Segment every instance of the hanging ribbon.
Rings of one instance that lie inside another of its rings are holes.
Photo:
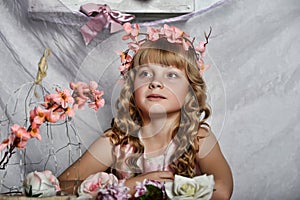
[[[80,7],[80,11],[90,17],[89,21],[83,26],[82,26],[80,31],[84,39],[86,45],[104,28],[108,28],[110,24],[110,32],[113,33],[123,29],[122,24],[126,22],[132,21],[135,17],[134,15],[122,13],[119,11],[112,11],[108,5],[104,4],[105,5],[90,3],[86,4],[85,4]]]
[[[34,94],[36,98],[39,98],[39,96],[36,90],[36,86],[40,84],[41,84],[42,80],[47,76],[48,65],[47,60],[51,53],[51,50],[48,48],[47,47],[44,51],[43,55],[40,60],[38,64],[38,70],[34,83],[35,85],[34,90]]]
[[[40,60],[38,64],[38,70],[35,80],[35,84],[40,84],[44,77],[46,77],[47,73],[48,66],[47,62],[47,58],[50,56],[51,52],[52,51],[48,48],[47,47],[44,51],[43,55]]]

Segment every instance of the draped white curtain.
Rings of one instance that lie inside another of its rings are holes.
[[[296,0],[233,0],[194,16],[185,21],[170,23],[186,31],[198,41],[203,40],[203,31],[208,31],[210,26],[214,29],[208,48],[207,61],[211,67],[205,75],[209,90],[209,99],[213,112],[210,122],[219,140],[222,150],[232,169],[235,185],[233,199],[300,199],[300,176],[299,171],[300,159],[300,108],[299,104],[300,96],[300,59],[299,55],[300,45],[300,2]],[[6,170],[0,170],[1,189],[3,193],[11,189],[20,189],[22,175],[34,170],[51,169],[57,176],[71,163],[109,126],[113,113],[113,101],[117,96],[120,85],[117,84],[119,59],[114,51],[126,49],[126,43],[121,40],[122,32],[110,34],[108,30],[103,31],[86,47],[79,30],[86,20],[75,20],[73,24],[67,24],[65,16],[56,17],[51,20],[40,20],[28,15],[28,2],[20,0],[1,0],[0,6],[0,126],[1,141],[8,136],[10,124],[23,122],[24,101],[37,72],[37,64],[46,47],[50,48],[52,53],[48,59],[49,68],[47,76],[43,81],[43,86],[49,91],[54,91],[55,86],[68,87],[68,82],[96,80],[105,94],[106,106],[96,113],[88,109],[79,112],[70,124],[68,137],[65,126],[53,127],[50,132],[43,128],[42,141],[31,140],[26,151],[17,152],[10,161]],[[74,145],[62,148],[70,142]]]

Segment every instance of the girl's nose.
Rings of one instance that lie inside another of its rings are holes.
[[[162,82],[156,80],[152,80],[154,81],[151,81],[149,85],[149,89],[160,88],[160,89],[164,88],[164,86]]]

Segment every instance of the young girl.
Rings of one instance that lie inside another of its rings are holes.
[[[202,59],[209,36],[206,36],[206,42],[199,43],[199,46],[194,46],[188,35],[176,27],[170,27],[166,25],[160,29],[148,27],[147,34],[141,33],[137,25],[133,29],[129,23],[124,25],[127,34],[122,39],[132,38],[133,42],[129,43],[129,50],[120,53],[122,64],[121,69],[124,82],[124,86],[117,101],[117,116],[113,119],[112,128],[108,130],[92,144],[82,157],[66,170],[59,178],[62,188],[70,186],[76,187],[75,180],[80,181],[97,172],[112,169],[119,179],[125,179],[125,184],[134,193],[135,182],[147,179],[162,181],[172,181],[175,174],[192,177],[203,174],[214,174],[215,190],[212,199],[230,199],[233,188],[233,183],[231,170],[221,152],[218,142],[206,121],[210,115],[210,110],[206,102],[206,86],[202,77],[205,66]],[[130,50],[134,51],[134,56],[128,55]],[[143,40],[139,40],[138,36],[145,36]]]

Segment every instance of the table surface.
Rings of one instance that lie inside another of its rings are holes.
[[[19,196],[6,196],[0,195],[0,200],[39,200],[37,199],[44,200],[69,200],[76,197],[77,196],[57,196],[51,197],[35,198],[31,197]]]

